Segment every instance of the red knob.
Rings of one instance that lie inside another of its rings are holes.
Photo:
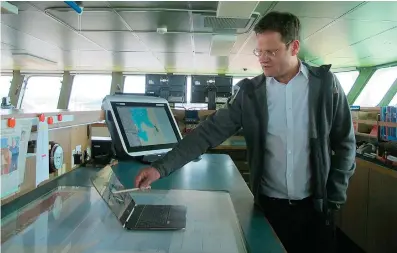
[[[39,120],[40,122],[44,122],[45,121],[45,117],[44,114],[40,114],[39,116]]]
[[[16,122],[15,118],[9,118],[8,121],[8,127],[13,128],[15,127],[16,123]]]
[[[48,124],[51,124],[49,125],[53,124],[53,118],[52,117],[48,117],[47,120]]]
[[[58,121],[62,121],[62,114],[58,114],[57,117]]]

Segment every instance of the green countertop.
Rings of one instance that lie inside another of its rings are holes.
[[[273,253],[286,252],[261,211],[254,207],[253,196],[230,157],[222,154],[204,154],[199,161],[189,163],[166,178],[157,181],[152,184],[152,189],[179,189],[202,190],[219,190],[229,192],[232,201],[244,235],[249,252]],[[28,193],[9,203],[2,206],[2,218],[58,186],[91,186],[90,179],[100,168],[81,167],[66,174]],[[118,162],[120,163],[112,168],[118,176],[125,187],[133,187],[134,179],[137,173],[144,165],[137,162]]]

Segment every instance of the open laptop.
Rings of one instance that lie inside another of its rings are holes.
[[[95,177],[91,178],[91,181],[95,188],[125,229],[132,230],[178,230],[185,229],[186,225],[186,207],[179,205],[137,205],[129,193],[115,193],[113,192],[125,189],[109,165],[100,170]]]
[[[180,131],[168,103],[168,101],[162,98],[146,96],[116,94],[118,95],[109,95],[105,97],[102,104],[102,108],[105,112],[105,120],[111,137],[115,155],[119,161],[133,158],[142,162],[151,163],[165,154],[175,146],[182,138]]]

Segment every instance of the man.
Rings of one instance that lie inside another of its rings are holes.
[[[246,79],[238,83],[239,90],[229,99],[226,107],[218,110],[183,140],[161,160],[140,171],[135,180],[136,187],[145,187],[161,177],[166,176],[206,151],[209,147],[215,147],[242,128],[246,140],[250,170],[250,183],[255,202],[262,210],[288,252],[329,252],[333,236],[332,213],[346,201],[346,192],[349,179],[355,171],[355,154],[356,144],[349,104],[339,82],[328,66],[312,67],[298,60],[300,24],[299,19],[292,14],[272,12],[262,18],[255,27],[257,46],[253,53],[258,57],[264,73],[250,80]]]

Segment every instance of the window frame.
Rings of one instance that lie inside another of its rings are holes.
[[[397,65],[388,65],[386,66],[382,66],[374,67],[374,71],[370,78],[367,81],[360,91],[355,99],[352,104],[353,105],[360,105],[356,103],[358,99],[362,94],[362,92],[369,86],[367,86],[372,80],[378,71],[392,68],[396,68],[397,71]],[[368,106],[371,107],[375,107],[379,106],[379,105],[388,93],[393,86],[393,85],[397,80],[397,76],[396,78],[393,82],[392,80],[390,87],[388,88],[383,96],[381,96],[380,100],[373,106]],[[366,104],[365,107],[368,107]]]
[[[336,72],[334,72],[335,75],[338,80],[338,81],[342,87],[343,90],[343,85],[341,81],[339,79],[337,75],[339,73],[357,72],[358,72],[358,74],[352,85],[347,93],[344,91],[346,96],[348,96],[348,95],[352,90],[355,84],[361,73],[362,72],[358,69],[353,69],[351,70],[344,70]]]

